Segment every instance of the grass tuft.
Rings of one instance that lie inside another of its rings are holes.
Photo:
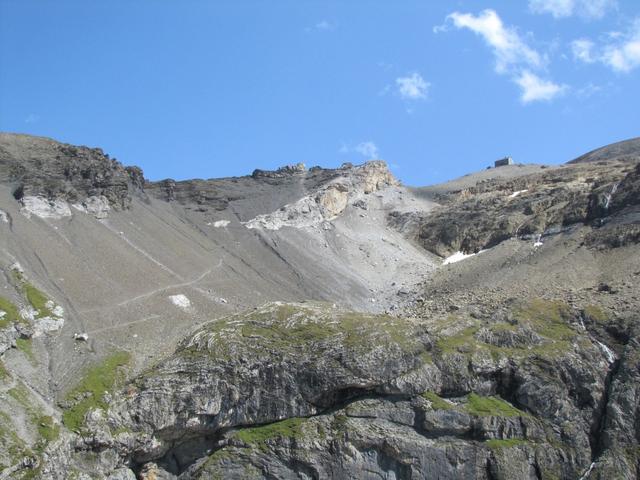
[[[559,301],[552,301],[541,299],[533,299],[516,311],[514,316],[518,321],[529,323],[536,332],[549,339],[559,341],[566,340],[570,340],[575,337],[576,333],[568,324],[571,314],[569,307],[566,303]]]
[[[36,318],[41,318],[53,315],[52,311],[46,305],[49,300],[44,293],[43,293],[34,286],[28,282],[24,282],[22,285],[23,291],[28,302],[37,312]]]
[[[281,421],[256,427],[244,428],[238,431],[234,434],[235,438],[249,445],[257,445],[262,448],[267,441],[276,438],[299,438],[302,434],[302,426],[306,419],[304,418],[292,418]]]
[[[434,392],[428,391],[421,394],[422,397],[426,399],[430,402],[433,409],[436,410],[450,410],[454,408],[454,405],[445,400]]]
[[[39,435],[45,444],[55,441],[59,436],[60,431],[60,427],[54,420],[51,416],[41,415],[36,421]]]
[[[526,413],[516,408],[507,402],[497,397],[488,397],[480,396],[474,393],[470,393],[467,397],[467,402],[465,406],[466,411],[472,415],[479,416],[513,417],[522,416],[529,416]]]
[[[74,404],[63,412],[63,424],[72,431],[78,431],[82,427],[86,413],[90,410],[96,408],[107,409],[103,396],[124,378],[123,369],[130,362],[130,355],[126,352],[116,352],[106,358],[99,364],[88,369],[82,379],[67,395],[66,399]]]
[[[503,322],[493,323],[488,328],[494,332],[509,331],[515,331],[518,324],[535,332],[542,339],[542,343],[522,346],[499,346],[485,343],[474,336],[481,329],[478,323],[449,336],[442,336],[436,343],[437,350],[442,354],[450,354],[459,353],[470,355],[480,351],[489,352],[495,360],[505,356],[518,358],[534,356],[555,357],[567,352],[577,333],[570,325],[571,311],[568,305],[560,301],[552,301],[541,299],[534,299],[517,307],[513,312],[515,325]]]
[[[247,348],[257,351],[277,352],[281,354],[297,352],[301,349],[321,350],[325,345],[340,342],[351,352],[365,351],[380,343],[389,344],[404,353],[415,355],[416,361],[423,362],[431,361],[422,342],[415,325],[406,320],[385,315],[371,315],[334,310],[330,306],[312,307],[282,304],[249,313],[243,313],[211,323],[195,335],[191,341],[180,350],[181,354],[188,356],[204,354],[228,361],[234,350]]]
[[[518,439],[512,438],[514,439],[492,439],[485,442],[485,446],[486,445],[493,450],[499,450],[507,448],[511,448],[523,445],[530,443],[529,441],[522,439]]]
[[[603,324],[608,322],[608,316],[599,306],[595,305],[588,305],[582,310],[586,318],[597,323]]]
[[[29,338],[17,338],[16,341],[16,346],[18,350],[22,351],[25,355],[32,363],[36,361],[35,355],[33,351],[32,340]]]
[[[3,297],[0,297],[0,310],[6,313],[4,315],[0,320],[0,328],[6,327],[14,323],[21,321],[18,309],[15,304]]]

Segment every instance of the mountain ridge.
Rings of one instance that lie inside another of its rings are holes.
[[[581,478],[634,478],[640,469],[637,432],[640,404],[637,349],[640,339],[639,318],[640,164],[630,157],[549,167],[516,165],[479,172],[438,186],[414,189],[400,185],[381,161],[333,169],[291,167],[222,179],[147,182],[139,168],[122,166],[99,150],[0,134],[0,394],[6,400],[0,408],[0,475],[18,478],[194,479],[215,478],[483,478]]]

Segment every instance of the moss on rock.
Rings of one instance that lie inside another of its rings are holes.
[[[12,324],[20,321],[20,317],[18,309],[15,304],[3,297],[0,297],[0,311],[4,312],[4,315],[0,319],[0,328],[4,328]]]
[[[434,392],[428,391],[422,394],[421,396],[426,399],[430,402],[431,406],[434,410],[452,410],[455,406],[449,402],[442,398]]]
[[[477,416],[515,417],[520,416],[528,416],[528,414],[516,408],[507,402],[498,397],[488,396],[481,396],[471,392],[467,397],[467,402],[465,405],[465,409],[469,414]]]
[[[416,333],[419,327],[408,320],[385,315],[363,314],[337,309],[325,304],[310,304],[306,305],[273,303],[253,312],[237,314],[211,323],[182,345],[180,353],[184,355],[196,355],[202,353],[224,360],[229,359],[235,346],[260,351],[284,353],[295,353],[301,349],[308,350],[321,347],[325,344],[342,344],[348,352],[360,352],[380,344],[394,347],[406,353],[414,354],[421,359],[426,347]],[[248,343],[247,339],[255,340]]]
[[[294,439],[302,437],[302,426],[306,420],[305,418],[290,418],[285,420],[256,427],[244,428],[235,432],[234,436],[239,440],[250,445],[256,445],[260,448],[264,448],[265,442],[277,438],[289,438]]]

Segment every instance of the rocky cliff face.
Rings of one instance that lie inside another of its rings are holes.
[[[98,453],[104,473],[133,464],[136,473],[153,472],[161,478],[263,478],[266,472],[276,478],[376,477],[394,475],[398,478],[519,478],[578,478],[592,463],[591,451],[605,452],[620,462],[614,440],[602,440],[607,428],[625,437],[619,426],[607,426],[618,399],[608,398],[612,390],[621,395],[620,387],[611,387],[612,370],[619,368],[617,355],[598,343],[583,326],[585,314],[557,301],[534,301],[506,305],[484,318],[469,319],[459,315],[421,320],[364,315],[321,304],[275,304],[215,322],[189,336],[170,358],[131,381],[110,402],[108,411],[88,416],[83,427],[84,443]],[[637,398],[627,392],[624,401],[637,405]],[[620,423],[630,428],[632,418]],[[83,454],[75,453],[82,465]]]
[[[70,205],[98,216],[104,216],[110,208],[125,209],[130,206],[132,190],[142,190],[144,180],[142,171],[136,167],[126,168],[114,159],[110,159],[100,148],[79,147],[63,144],[46,139],[20,135],[0,134],[0,179],[12,186],[14,197],[21,202],[26,213],[55,218],[71,215]]]
[[[635,479],[640,473],[639,321],[640,300],[639,167],[626,146],[625,155],[557,167],[500,167],[442,185],[414,191],[399,184],[381,161],[330,169],[292,165],[239,178],[146,182],[136,167],[123,167],[98,150],[60,144],[51,140],[2,134],[0,146],[0,478],[148,480],[229,478],[562,479]]]
[[[246,223],[248,228],[264,228],[272,230],[277,230],[285,226],[294,227],[306,227],[318,225],[326,221],[331,221],[343,213],[349,204],[360,200],[365,196],[391,186],[398,186],[399,182],[389,172],[385,163],[380,161],[370,161],[361,166],[355,167],[343,167],[343,174],[325,183],[321,188],[317,189],[310,195],[306,195],[294,202],[283,206],[275,212],[258,216]]]
[[[600,164],[566,166],[515,178],[487,180],[466,189],[448,192],[439,196],[442,207],[433,213],[422,214],[391,212],[390,223],[414,238],[426,249],[440,256],[447,257],[455,252],[474,253],[494,246],[510,238],[537,238],[555,234],[577,224],[591,223],[601,225],[604,218],[608,221],[618,217],[614,215],[625,210],[638,209],[639,202],[636,193],[638,171],[631,163],[619,161]],[[636,228],[630,223],[626,228],[631,232]],[[621,187],[623,195],[617,194]]]

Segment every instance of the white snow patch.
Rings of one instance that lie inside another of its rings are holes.
[[[172,295],[168,297],[171,302],[176,306],[183,309],[187,309],[191,307],[191,303],[189,299],[183,294],[178,294],[176,295]]]
[[[541,240],[541,235],[538,235],[537,239],[536,240],[533,245],[534,248],[537,248],[543,246],[543,242]]]
[[[49,200],[40,196],[25,196],[20,201],[23,206],[20,211],[25,217],[29,218],[33,215],[45,219],[59,219],[72,216],[72,214],[69,205],[66,201],[57,199],[55,200]]]
[[[446,265],[458,262],[466,259],[481,253],[485,252],[487,250],[482,250],[476,253],[466,254],[460,251],[456,252],[452,255],[448,257],[443,261],[442,265]]]
[[[0,221],[4,223],[8,223],[9,221],[8,215],[5,211],[1,210],[0,211]]]
[[[90,336],[86,333],[74,333],[74,337],[73,335],[74,340],[85,341],[85,342],[88,341],[89,337]]]
[[[222,228],[227,227],[230,223],[230,221],[228,220],[219,220],[212,223],[212,226],[216,228]]]
[[[598,345],[601,349],[607,358],[608,362],[611,364],[615,362],[616,358],[615,354],[611,349],[601,342],[597,340],[595,340]]]
[[[514,191],[511,195],[510,193],[509,198],[514,198],[523,193],[527,192],[529,190],[527,189],[523,189],[525,190]]]

